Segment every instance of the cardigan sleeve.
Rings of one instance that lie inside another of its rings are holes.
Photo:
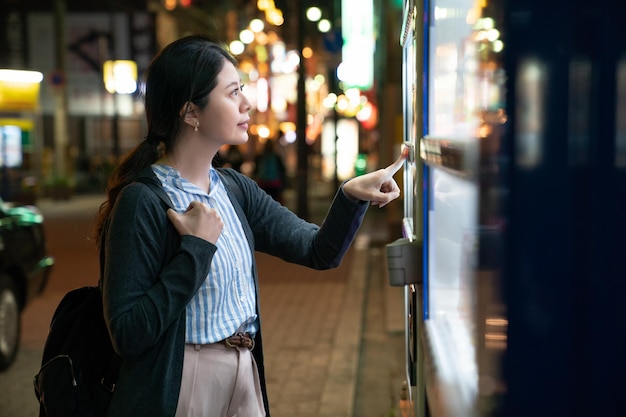
[[[165,207],[154,193],[142,184],[131,184],[121,192],[112,211],[105,240],[104,263],[102,282],[105,319],[116,351],[123,357],[135,357],[155,345],[170,325],[184,314],[186,306],[207,276],[216,246],[202,239],[188,235],[180,237],[167,218]],[[173,252],[167,248],[168,237],[180,243]]]
[[[254,235],[255,249],[278,257],[286,261],[321,270],[338,267],[353,241],[359,229],[369,205],[367,202],[356,202],[347,197],[340,188],[333,199],[324,221],[320,226],[300,218],[284,206],[274,200],[256,185],[251,179],[239,174],[235,178],[242,190],[245,199],[243,209]]]

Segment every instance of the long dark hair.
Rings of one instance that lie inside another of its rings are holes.
[[[237,66],[235,58],[230,54],[224,45],[206,36],[200,35],[193,35],[176,40],[161,50],[153,59],[147,69],[145,76],[145,109],[148,131],[146,138],[121,160],[109,177],[107,188],[107,200],[100,206],[94,226],[94,237],[98,246],[102,243],[100,239],[103,226],[110,213],[121,190],[133,181],[137,174],[158,160],[163,153],[171,150],[182,122],[181,110],[191,102],[201,108],[206,106],[209,94],[217,85],[217,76],[227,60]]]

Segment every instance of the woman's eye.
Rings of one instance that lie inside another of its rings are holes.
[[[241,91],[242,93],[244,85],[242,83],[239,87],[233,90],[233,94],[234,96],[238,96]]]

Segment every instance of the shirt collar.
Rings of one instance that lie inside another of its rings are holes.
[[[208,195],[203,191],[194,184],[181,176],[179,171],[171,166],[160,164],[154,164],[155,172],[163,184],[167,184],[173,187],[188,193],[201,194]],[[214,196],[221,184],[217,170],[211,166],[209,172],[211,186],[210,187],[209,197]]]

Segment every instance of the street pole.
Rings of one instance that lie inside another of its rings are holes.
[[[341,44],[337,45],[336,42],[337,38],[336,34],[340,33],[341,23],[340,17],[341,15],[341,2],[334,2],[330,8],[330,20],[333,26],[332,31],[332,47],[329,51],[330,60],[328,77],[329,87],[331,93],[337,94],[339,89],[337,77],[337,69],[341,59]],[[334,166],[333,181],[334,185],[333,190],[338,190],[340,183],[338,172],[338,131],[337,126],[339,119],[337,109],[335,104],[332,110],[333,135],[334,151]]]
[[[302,219],[309,219],[308,198],[308,146],[306,140],[306,102],[305,79],[306,76],[304,58],[302,52],[304,48],[304,39],[305,9],[300,0],[295,2],[297,10],[297,45],[300,61],[298,69],[297,96],[297,119],[296,123],[297,149],[297,203],[296,212]]]
[[[119,159],[121,155],[120,148],[119,121],[119,117],[117,83],[116,84],[116,91],[112,93],[113,105],[113,115],[111,127],[112,149],[113,156],[116,164],[119,163]],[[110,35],[108,45],[109,58],[115,62],[117,55],[115,41],[115,13],[112,2],[109,2],[110,9],[109,16],[109,25]]]
[[[9,170],[7,165],[6,144],[6,140],[4,130],[0,128],[0,155],[2,163],[2,170],[1,168],[2,176],[2,185],[0,191],[0,197],[4,200],[10,200],[10,189]]]
[[[54,175],[60,179],[66,179],[68,174],[66,156],[68,141],[67,112],[66,77],[66,47],[65,26],[66,0],[55,0],[55,30],[56,52],[56,66],[58,73],[61,78],[61,84],[54,89],[55,106],[54,115],[54,141],[55,145],[54,154]]]
[[[334,167],[333,180],[334,186],[333,190],[338,190],[340,183],[338,173],[338,137],[337,133],[338,113],[337,115],[336,105],[334,105],[331,114],[333,126],[334,161]],[[337,64],[333,55],[333,61],[330,65],[329,76],[329,83],[330,91],[336,94],[338,89],[337,84],[336,76],[336,72]]]

